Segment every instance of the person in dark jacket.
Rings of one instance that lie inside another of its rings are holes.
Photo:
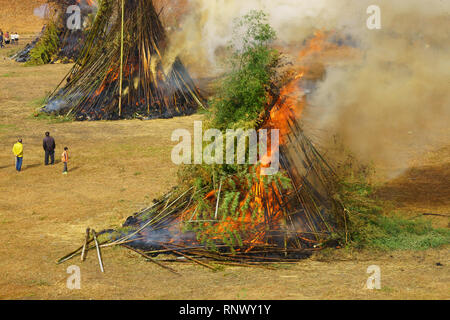
[[[49,163],[49,157],[51,161],[51,165],[54,165],[55,159],[55,150],[56,146],[55,141],[53,137],[51,137],[49,132],[45,132],[45,137],[43,140],[43,148],[45,152],[45,165],[47,166]]]

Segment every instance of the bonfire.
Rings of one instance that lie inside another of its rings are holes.
[[[126,118],[139,118],[143,119],[166,118],[191,114],[197,111],[199,106],[204,106],[203,99],[180,59],[167,54],[168,41],[165,30],[151,1],[141,0],[105,0],[101,3],[87,40],[73,68],[51,96],[42,111],[48,113],[54,113],[72,117],[76,120],[114,120]]]
[[[307,102],[303,89],[306,75],[310,74],[307,65],[301,64],[289,70],[289,79],[279,87],[272,86],[265,106],[258,119],[258,130],[277,128],[281,131],[279,142],[269,140],[269,144],[278,143],[280,163],[282,174],[268,177],[261,174],[275,156],[269,151],[259,163],[248,168],[248,172],[234,174],[206,186],[178,187],[154,202],[152,206],[141,211],[128,218],[123,227],[117,230],[106,230],[100,233],[101,242],[89,247],[94,238],[87,236],[84,246],[57,261],[61,263],[79,255],[84,259],[86,250],[96,248],[100,252],[100,247],[122,246],[171,271],[178,273],[154,257],[160,255],[169,256],[165,261],[191,261],[204,267],[213,269],[209,262],[213,261],[217,264],[259,267],[275,262],[294,262],[328,246],[336,246],[333,235],[338,234],[345,239],[347,235],[347,219],[345,209],[336,196],[337,190],[336,175],[304,132],[300,122],[302,112]],[[322,50],[326,42],[322,33],[317,33],[298,55],[300,61]],[[225,182],[231,192],[224,194]],[[171,259],[169,255],[176,255],[179,259]],[[223,208],[235,208],[230,211]]]

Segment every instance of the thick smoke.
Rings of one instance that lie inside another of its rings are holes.
[[[341,21],[327,11],[330,0],[317,0],[313,1],[299,0],[187,0],[189,9],[180,25],[180,29],[171,35],[171,43],[169,56],[173,57],[179,54],[183,55],[183,61],[188,61],[206,73],[221,72],[220,64],[223,50],[233,38],[233,24],[235,20],[246,14],[251,10],[263,10],[269,14],[270,24],[278,31],[279,43],[283,45],[300,43],[315,30],[322,28],[334,28],[338,25],[342,26]],[[320,19],[320,26],[316,23]],[[341,7],[345,7],[344,2]]]
[[[448,58],[450,41],[449,36],[449,2],[439,1],[413,1],[379,1],[382,15],[382,29],[374,31],[363,27],[346,30],[360,41],[363,58],[349,65],[328,69],[327,76],[314,95],[310,107],[305,114],[306,120],[313,129],[321,129],[325,140],[334,134],[339,136],[347,147],[357,155],[360,160],[371,162],[383,167],[388,176],[392,177],[400,173],[409,165],[408,161],[415,157],[449,141],[450,99],[449,91],[450,63]]]
[[[312,35],[315,30],[335,31],[345,36],[349,36],[357,42],[361,58],[351,60],[341,64],[327,64],[327,75],[310,98],[310,104],[303,116],[310,134],[326,147],[332,137],[338,135],[347,147],[363,161],[374,161],[387,167],[391,174],[398,173],[400,168],[405,167],[411,156],[411,150],[420,150],[449,138],[450,104],[448,90],[450,76],[449,45],[449,14],[450,2],[437,0],[425,1],[419,0],[397,1],[380,0],[376,1],[356,0],[351,1],[321,0],[189,0],[190,12],[185,18],[180,30],[173,35],[171,48],[172,56],[183,52],[185,61],[201,75],[220,72],[220,59],[223,49],[232,38],[232,21],[253,9],[262,9],[270,15],[270,23],[278,33],[278,45],[292,53],[292,48],[300,47],[306,38]],[[381,30],[368,30],[366,23],[368,18],[367,7],[376,3],[381,9]]]

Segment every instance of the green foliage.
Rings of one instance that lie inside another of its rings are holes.
[[[384,213],[386,205],[380,201],[376,200],[374,196],[374,188],[368,183],[366,176],[360,176],[356,179],[352,179],[341,183],[340,197],[348,211],[348,223],[350,234],[350,245],[359,248],[370,248],[384,250],[421,250],[438,247],[450,243],[450,230],[446,229],[437,229],[433,228],[430,221],[419,219],[409,220],[394,214],[386,215]]]
[[[267,15],[261,11],[252,11],[240,20],[235,22],[234,40],[230,45],[231,57],[228,64],[229,72],[218,82],[217,94],[210,102],[213,120],[212,124],[214,128],[223,129],[232,127],[249,128],[255,128],[255,123],[267,102],[267,95],[270,85],[270,81],[275,72],[275,68],[280,54],[269,46],[276,37],[276,33],[267,22]]]
[[[211,165],[183,166],[178,173],[179,179],[186,189],[194,186],[196,191],[193,201],[196,211],[191,220],[185,221],[184,227],[186,231],[193,231],[197,234],[198,240],[214,251],[217,242],[225,244],[233,251],[235,246],[243,246],[243,237],[250,233],[255,232],[253,222],[262,218],[257,216],[260,204],[255,201],[254,186],[262,183],[266,193],[275,184],[281,191],[291,187],[290,180],[281,173],[273,176],[261,176],[257,173],[255,165],[239,165],[235,164]],[[228,129],[256,129],[257,121],[267,105],[271,80],[275,74],[279,56],[278,52],[270,47],[276,36],[275,32],[267,22],[267,17],[265,13],[260,11],[252,11],[240,20],[235,22],[234,40],[229,47],[231,57],[227,67],[230,71],[219,81],[215,97],[210,101],[209,122],[206,127],[218,129],[224,132]],[[208,197],[208,193],[213,190],[217,192]],[[227,142],[222,145],[225,152]],[[245,141],[246,146],[249,147],[249,141]]]
[[[222,166],[198,166],[197,169],[202,175],[206,175],[209,178],[204,180],[200,176],[195,180],[194,185],[197,191],[193,200],[197,208],[195,217],[190,221],[185,221],[185,231],[194,231],[197,235],[199,241],[203,243],[212,250],[216,249],[213,239],[219,240],[224,244],[228,246],[232,249],[236,246],[242,246],[243,242],[242,237],[256,231],[254,228],[254,222],[262,217],[257,216],[260,208],[260,204],[254,201],[255,197],[253,188],[257,183],[264,187],[262,192],[268,192],[273,184],[279,186],[279,190],[285,190],[291,187],[290,180],[281,173],[271,176],[260,176],[256,171],[254,166],[241,165],[236,167],[234,173],[230,175],[225,174]],[[207,200],[207,193],[212,190],[216,190],[216,194],[213,197],[213,201]],[[254,207],[250,208],[251,200]]]
[[[44,33],[41,38],[36,45],[30,52],[30,60],[25,65],[31,66],[47,64],[51,62],[52,58],[58,51],[59,46],[60,42],[59,35],[59,31],[57,25],[51,21],[47,25]]]

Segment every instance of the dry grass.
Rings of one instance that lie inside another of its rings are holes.
[[[44,23],[44,20],[38,17],[33,14],[34,9],[46,3],[46,0],[0,0],[0,27],[3,31],[16,32],[23,36],[27,35],[30,36],[40,31]]]
[[[56,265],[55,260],[81,244],[85,228],[89,226],[98,230],[118,226],[130,215],[176,183],[176,168],[170,160],[171,141],[170,134],[176,128],[192,128],[194,120],[201,116],[144,122],[139,121],[64,123],[50,123],[46,120],[35,119],[31,115],[39,99],[56,85],[70,65],[51,65],[39,67],[24,67],[6,60],[0,56],[0,222],[0,273],[0,298],[7,299],[257,299],[448,299],[449,263],[446,249],[421,252],[400,252],[379,254],[374,252],[352,253],[341,251],[328,253],[288,266],[280,265],[276,271],[230,267],[218,272],[211,272],[193,265],[171,265],[183,274],[181,278],[144,261],[133,253],[119,248],[104,251],[106,274],[101,274],[94,254],[90,253],[86,262],[82,264],[76,259],[65,265]],[[46,130],[51,131],[57,142],[57,158],[66,144],[70,149],[69,176],[62,176],[60,162],[53,167],[44,167],[41,140]],[[373,264],[381,265],[383,291],[369,291],[363,288],[367,279],[366,268]],[[25,147],[24,170],[20,175],[14,171],[11,147],[18,135],[23,138]],[[71,264],[80,265],[82,274],[82,290],[74,291],[66,289],[67,267]],[[425,167],[418,177],[432,181],[434,176],[448,172],[444,164],[437,161],[432,172]],[[390,195],[407,193],[408,185],[392,182]],[[420,197],[416,200],[425,207],[431,204]],[[449,150],[441,149],[441,159]],[[445,266],[437,266],[438,261]],[[448,201],[443,204],[448,208]]]

